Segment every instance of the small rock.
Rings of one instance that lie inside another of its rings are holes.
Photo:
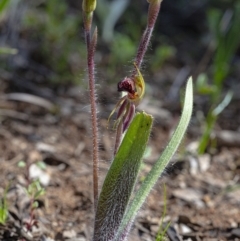
[[[215,132],[217,140],[219,145],[224,146],[234,146],[239,147],[240,145],[240,132],[227,130],[223,130],[225,131],[221,131],[216,133]]]
[[[29,169],[29,175],[31,179],[39,179],[40,183],[45,186],[48,186],[50,181],[50,177],[48,173],[45,172],[39,167],[35,164],[32,164]]]
[[[187,189],[177,189],[173,191],[173,194],[174,196],[183,200],[190,203],[194,203],[198,208],[201,208],[205,206],[203,201],[201,200],[202,198],[202,194],[199,192],[195,190],[190,188],[185,188]]]
[[[49,237],[44,237],[40,240],[43,241],[55,241],[55,240]]]
[[[196,175],[197,175],[199,171],[197,170],[199,169],[198,166],[198,162],[197,158],[193,156],[189,156],[188,160],[189,160],[190,167],[190,171],[191,175],[195,176]]]
[[[188,224],[186,223],[191,223],[191,221],[189,217],[185,215],[179,215],[178,222],[179,223]]]
[[[30,152],[29,155],[28,160],[30,163],[35,162],[41,160],[42,160],[41,154],[36,150],[34,150]]]
[[[185,234],[193,232],[192,231],[188,226],[184,224],[180,224],[179,227],[180,230],[182,234]]]
[[[193,142],[191,142],[186,148],[186,150],[192,154],[197,154],[197,150],[199,145],[199,142],[197,141]]]
[[[226,195],[231,201],[231,203],[238,204],[240,204],[240,200],[239,197],[240,193],[240,189],[235,189],[237,190],[234,190],[226,194],[228,195]]]
[[[211,158],[209,154],[206,154],[199,156],[198,161],[199,159],[199,165],[201,172],[204,172],[208,170],[210,166],[210,162]]]
[[[51,153],[55,153],[56,151],[55,147],[52,145],[46,144],[42,142],[38,142],[40,143],[37,143],[36,147],[38,151],[46,152]]]
[[[235,236],[236,237],[240,238],[240,228],[235,228],[237,229],[233,229],[231,232],[231,234]]]
[[[76,232],[73,230],[65,230],[63,233],[63,237],[66,238],[70,238],[68,239],[75,238],[76,238]]]
[[[156,233],[158,233],[159,229],[159,225],[152,225],[150,226],[151,232]]]

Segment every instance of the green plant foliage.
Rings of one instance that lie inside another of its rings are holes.
[[[161,68],[165,61],[166,61],[175,55],[176,51],[176,49],[172,46],[165,44],[163,44],[157,48],[155,52],[151,62],[152,62],[151,67],[154,70]]]
[[[136,47],[134,41],[128,36],[123,34],[117,33],[115,33],[113,41],[109,44],[111,52],[111,54],[109,57],[108,65],[106,69],[107,75],[110,79],[115,76],[116,76],[116,66],[121,66],[126,63],[129,59],[132,59],[136,50]]]
[[[126,236],[129,231],[134,220],[139,210],[149,194],[149,193],[155,184],[176,151],[181,142],[183,138],[191,118],[193,105],[193,96],[192,79],[190,78],[187,83],[184,102],[183,111],[178,125],[167,146],[164,150],[162,154],[146,177],[136,194],[124,215],[123,220],[120,227],[118,231],[117,238],[114,240],[123,240],[122,237]]]
[[[83,45],[80,41],[80,37],[77,33],[79,32],[79,27],[81,24],[81,17],[80,12],[70,12],[66,1],[48,0],[42,8],[31,9],[25,14],[24,21],[24,25],[26,28],[31,30],[33,38],[41,39],[39,53],[38,53],[40,57],[44,62],[53,72],[48,77],[52,83],[79,83],[80,80],[79,75],[83,73],[84,69],[81,66],[86,58],[86,56]]]
[[[222,84],[224,80],[229,72],[232,57],[239,45],[240,38],[239,34],[240,28],[239,24],[240,18],[240,3],[236,1],[236,3],[232,10],[227,11],[223,14],[218,10],[214,10],[210,11],[209,16],[209,22],[211,27],[211,31],[213,32],[215,39],[216,49],[216,53],[214,57],[213,72],[214,72],[213,76],[214,82],[221,90]]]
[[[124,138],[105,179],[99,199],[98,204],[95,221],[94,236],[94,241],[111,240],[121,241],[125,239],[138,212],[149,193],[162,173],[176,151],[185,133],[191,117],[193,104],[193,100],[192,79],[189,79],[187,84],[182,116],[178,125],[169,143],[158,160],[147,175],[136,194],[130,203],[130,199],[133,194],[133,189],[138,175],[149,136],[152,124],[152,117],[144,113],[138,113],[131,124]],[[162,232],[165,233],[166,229]]]
[[[114,62],[115,64],[116,62],[119,64],[126,63],[127,60],[132,58],[136,50],[136,48],[135,44],[128,36],[120,34],[116,34],[118,35],[115,37],[113,42],[111,46],[111,51],[112,59]]]
[[[212,130],[214,127],[217,117],[230,102],[233,95],[229,92],[221,101],[223,88],[223,84],[226,78],[230,71],[231,61],[236,51],[239,46],[240,38],[240,24],[239,26],[240,18],[240,3],[236,2],[233,8],[228,10],[223,14],[220,10],[212,9],[214,10],[209,11],[209,23],[212,33],[214,34],[216,49],[213,62],[213,85],[208,85],[204,79],[200,76],[197,82],[197,88],[205,94],[208,92],[210,96],[211,102],[211,107],[207,115],[203,134],[200,140],[198,151],[199,154],[203,154],[207,148]]]
[[[41,196],[45,194],[45,190],[41,185],[39,181],[40,180],[36,180],[32,182],[31,182],[25,190],[29,197],[35,199],[36,199]]]
[[[29,167],[30,167],[27,163],[23,161],[19,161],[18,163],[18,167],[23,168],[25,168],[26,174],[25,173],[26,180],[27,185],[24,187],[23,188],[29,199],[30,203],[29,209],[29,213],[30,219],[23,224],[28,231],[32,229],[33,225],[34,225],[38,222],[35,215],[35,211],[38,207],[39,204],[37,200],[39,197],[44,195],[45,194],[45,190],[42,186],[39,180],[40,179],[33,180],[29,175]],[[42,161],[40,161],[35,164],[40,168],[45,170],[46,166]]]
[[[143,112],[141,113],[137,113],[129,128],[113,161],[105,179],[99,199],[95,221],[95,226],[94,241],[101,240],[111,240],[114,236],[118,228],[130,199],[137,177],[150,133],[152,125],[152,117]]]
[[[26,162],[22,161],[20,161],[17,163],[18,167],[22,168],[26,167]]]
[[[7,7],[10,2],[10,0],[1,0],[0,3],[0,13],[4,11]]]
[[[208,84],[208,78],[207,74],[203,73],[202,73],[197,77],[196,84],[196,91],[200,94],[205,95],[209,95],[214,93],[215,91],[216,93],[216,86]]]
[[[7,187],[4,191],[4,194],[2,199],[0,199],[0,224],[5,224],[7,220],[8,214],[8,208],[6,195],[8,190],[8,189]]]
[[[40,169],[45,170],[46,170],[46,164],[42,161],[37,162],[36,164]]]
[[[17,49],[10,48],[6,47],[1,47],[0,50],[0,54],[11,54],[12,55],[17,54],[18,50],[17,52]]]
[[[166,215],[167,209],[167,196],[166,187],[164,184],[164,190],[163,194],[164,202],[163,212],[162,216],[159,230],[156,237],[156,241],[164,241],[166,240],[165,237],[167,231],[169,226],[170,226],[171,222],[168,223],[164,229],[163,228],[163,220]]]
[[[12,55],[17,54],[18,50],[17,52],[17,49],[6,47],[0,47],[0,55]],[[7,10],[8,7],[11,1],[9,0],[1,0],[0,3],[0,19],[1,21],[1,16],[3,15],[5,14],[3,14],[5,10]]]
[[[205,152],[206,147],[209,141],[209,138],[213,129],[218,116],[229,104],[232,98],[233,94],[230,90],[226,95],[222,102],[215,108],[210,110],[206,119],[206,126],[203,134],[198,148],[198,152],[201,154]]]
[[[8,210],[7,203],[5,198],[4,196],[3,200],[0,200],[0,224],[5,224],[7,219],[8,214]]]

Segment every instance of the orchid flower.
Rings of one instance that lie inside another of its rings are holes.
[[[135,75],[130,77],[126,77],[121,81],[118,84],[118,91],[123,91],[127,93],[117,102],[117,103],[110,115],[108,121],[118,108],[117,117],[114,126],[117,130],[117,134],[116,138],[115,149],[114,153],[115,155],[120,144],[122,134],[124,133],[129,126],[134,116],[136,107],[140,102],[144,95],[145,91],[145,83],[142,75],[139,69],[136,64],[135,62],[134,65],[136,69],[136,73]]]

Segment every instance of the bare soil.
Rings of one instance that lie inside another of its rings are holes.
[[[8,186],[7,197],[9,215],[7,223],[0,226],[0,240],[60,240],[78,241],[91,240],[93,229],[92,168],[91,157],[91,134],[88,98],[85,90],[78,87],[69,87],[62,91],[52,92],[51,101],[58,107],[54,112],[30,102],[12,100],[8,94],[16,92],[11,82],[1,76],[0,81],[1,91],[0,110],[0,196]],[[201,157],[196,154],[196,146],[201,130],[197,114],[202,102],[195,98],[195,109],[192,121],[184,142],[161,178],[152,191],[147,201],[139,213],[131,232],[130,241],[145,240],[155,240],[162,218],[165,225],[171,221],[170,227],[167,232],[169,240],[240,240],[240,149],[238,139],[240,134],[236,124],[239,118],[239,107],[237,100],[233,101],[228,110],[223,113],[215,128],[216,143],[215,148],[209,148],[207,153]],[[165,146],[179,118],[181,110],[178,101],[170,102],[164,99],[164,93],[169,92],[168,88],[153,82],[152,89],[146,96],[139,108],[154,115],[155,121],[149,145],[150,153],[144,160],[144,166],[139,179],[139,183],[149,170]],[[102,182],[111,162],[114,137],[114,132],[107,128],[107,118],[118,97],[113,86],[107,94],[101,87],[99,98],[99,119],[101,138],[100,142],[101,160],[99,170]],[[31,213],[29,205],[29,199],[24,190],[27,184],[30,175],[34,175],[38,171],[30,169],[40,160],[47,165],[40,175],[46,191],[45,195],[38,199],[39,206],[34,212],[37,223],[28,233],[24,227],[24,222],[30,218]],[[162,217],[164,206],[164,183],[166,187],[167,193],[166,216]],[[229,130],[230,141],[220,137],[225,129]],[[23,161],[27,163],[28,168],[18,168],[18,161]]]

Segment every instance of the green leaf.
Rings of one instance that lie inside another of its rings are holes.
[[[122,240],[126,237],[137,214],[137,213],[146,199],[155,184],[167,165],[176,151],[181,142],[183,138],[191,118],[193,105],[193,97],[192,78],[189,78],[186,88],[183,110],[179,123],[168,145],[164,150],[162,154],[146,177],[145,179],[128,208],[123,218],[123,220],[119,229],[117,237],[115,240]]]
[[[32,197],[35,198],[39,197],[39,196],[44,194],[44,188],[42,188],[39,180],[37,180],[39,179],[35,180],[31,183],[29,185],[27,188],[27,194]]]
[[[8,216],[8,209],[5,203],[4,203],[5,202],[0,200],[0,224],[5,224]],[[1,203],[2,201],[3,203]]]
[[[17,54],[18,50],[13,48],[4,47],[0,47],[0,54],[9,54],[13,55]]]
[[[9,187],[9,186],[4,190],[4,194],[2,199],[0,199],[0,224],[5,224],[7,220],[8,214],[8,209],[7,198],[7,194]]]
[[[45,190],[46,189],[42,188],[41,189],[37,191],[34,195],[34,199],[36,199],[41,196],[45,194]]]
[[[26,167],[26,162],[22,161],[19,161],[17,165],[19,166],[17,167],[22,167],[20,168]]]
[[[218,116],[228,105],[232,99],[233,95],[233,93],[232,91],[228,91],[228,92],[220,104],[218,104],[218,106],[213,109],[210,109],[206,119],[205,128],[202,136],[200,140],[198,150],[198,154],[202,154],[205,153],[207,146],[208,146],[210,137],[212,130],[213,129]]]
[[[208,82],[208,78],[206,74],[205,73],[201,73],[197,78],[195,88],[196,86],[196,91],[200,94],[207,95],[212,94],[216,92],[216,86],[212,85],[209,85]]]
[[[4,9],[5,11],[5,9],[9,3],[11,1],[7,0],[1,0],[0,3],[0,14]]]
[[[132,193],[137,177],[142,161],[142,159],[149,137],[153,120],[151,116],[143,112],[141,113],[137,113],[122,141],[121,145],[109,170],[105,179],[99,199],[98,204],[95,221],[94,241],[107,240],[112,240],[118,229]]]
[[[46,164],[42,161],[37,162],[36,164],[40,169],[45,170],[46,170]]]
[[[233,92],[232,91],[228,91],[228,92],[221,103],[213,110],[213,115],[217,116],[228,106],[231,101],[233,96]]]
[[[168,223],[163,230],[163,221],[166,216],[167,208],[167,193],[165,184],[164,183],[163,195],[164,203],[163,208],[163,212],[162,216],[159,230],[157,234],[156,239],[155,241],[164,241],[165,239],[165,235],[171,223],[172,222],[168,222]]]
[[[33,208],[38,208],[39,206],[38,201],[34,201],[32,205]]]

